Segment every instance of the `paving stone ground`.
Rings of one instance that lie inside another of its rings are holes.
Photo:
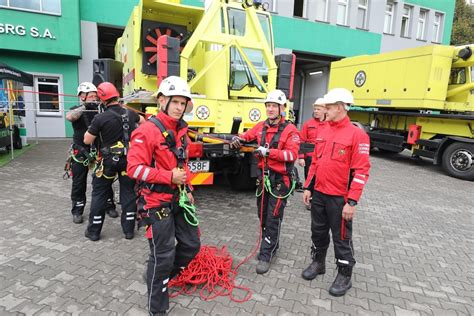
[[[334,252],[330,249],[326,275],[309,282],[299,276],[310,261],[309,250],[310,246],[309,213],[303,207],[300,193],[295,194],[286,210],[281,236],[281,247],[269,273],[263,276],[255,275],[255,258],[240,268],[237,283],[253,290],[252,300],[244,303],[234,303],[227,296],[204,302],[197,294],[180,296],[171,300],[170,315],[453,315],[474,315],[474,286],[473,211],[474,183],[448,177],[428,161],[414,161],[407,155],[383,156],[375,153],[372,157],[372,173],[357,212],[354,224],[354,241],[357,263],[354,270],[353,287],[345,297],[333,298],[326,292],[336,274],[332,263]],[[100,242],[89,242],[84,236],[85,224],[73,225],[70,210],[70,180],[61,180],[69,140],[58,140],[41,140],[38,145],[0,170],[0,315],[146,315],[146,287],[141,278],[149,246],[140,232],[134,240],[124,240],[119,219],[106,218]],[[237,263],[251,252],[258,236],[254,192],[237,193],[224,186],[197,189],[196,197],[200,218],[203,244],[226,245]]]

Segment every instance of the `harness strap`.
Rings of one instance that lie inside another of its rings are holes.
[[[187,140],[184,134],[181,138],[182,147],[176,147],[177,143],[173,131],[166,129],[161,121],[155,117],[148,119],[155,124],[162,134],[165,139],[166,143],[175,156],[178,162],[178,167],[183,167],[185,161],[187,157],[186,156]]]
[[[124,144],[125,148],[125,152],[124,155],[126,155],[128,151],[129,146],[130,134],[129,136],[130,129],[129,110],[125,108],[120,108],[126,111],[125,112],[121,114],[118,113],[112,110],[110,110],[113,114],[114,115],[119,118],[122,124],[123,133],[122,140]]]
[[[269,144],[268,143],[268,148],[270,148],[277,149],[279,141],[284,130],[289,124],[288,120],[283,122],[279,124],[278,127],[277,133],[273,136]],[[293,172],[294,162],[286,162],[285,165],[286,170],[291,179],[292,177],[293,179]],[[266,135],[268,127],[267,124],[265,124],[262,131],[262,137],[260,142],[260,146],[265,146],[266,144]],[[265,170],[268,170],[268,165],[266,162],[265,166]]]

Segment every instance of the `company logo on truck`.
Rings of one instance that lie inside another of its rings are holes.
[[[261,117],[261,113],[259,109],[255,108],[254,108],[250,110],[249,114],[249,118],[252,122],[256,122],[260,120]]]
[[[357,72],[356,76],[355,74],[354,82],[357,87],[361,87],[365,84],[366,80],[366,74],[365,72],[361,70],[362,71]]]
[[[210,113],[210,111],[208,107],[204,105],[200,105],[196,110],[196,116],[201,120],[205,120],[209,117]]]

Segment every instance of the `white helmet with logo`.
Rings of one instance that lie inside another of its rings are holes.
[[[354,99],[352,93],[348,90],[344,88],[335,88],[331,90],[324,96],[324,103],[327,104],[333,104],[338,102],[342,102],[345,103],[345,109],[349,111],[349,106],[354,103]]]
[[[188,99],[188,102],[184,113],[189,113],[192,111],[193,107],[191,94],[189,86],[185,80],[177,76],[169,76],[162,81],[157,92],[157,96],[163,95],[168,97],[175,96],[182,96]]]
[[[287,99],[285,94],[283,91],[279,90],[274,90],[270,92],[269,92],[265,100],[265,103],[271,102],[286,106]]]
[[[77,94],[78,96],[82,93],[97,92],[97,88],[96,87],[93,83],[89,82],[83,82],[78,86],[77,90]]]

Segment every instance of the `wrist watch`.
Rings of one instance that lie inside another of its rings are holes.
[[[350,199],[349,198],[347,202],[351,207],[352,205],[352,207],[357,205],[357,201]]]

